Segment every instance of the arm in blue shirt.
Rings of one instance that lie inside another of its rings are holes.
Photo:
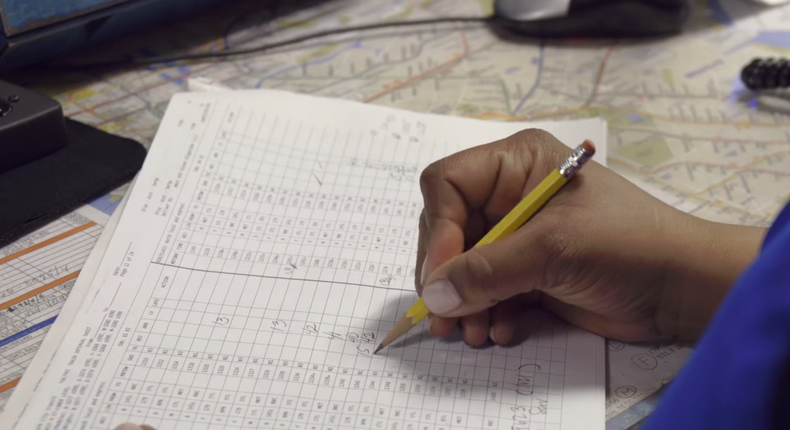
[[[766,235],[760,255],[733,287],[706,331],[689,361],[668,389],[661,403],[645,425],[644,430],[673,429],[704,430],[708,429],[743,430],[790,429],[790,204],[783,210]]]

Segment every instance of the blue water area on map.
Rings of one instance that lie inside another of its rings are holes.
[[[786,30],[773,30],[769,31],[762,31],[754,38],[728,49],[724,53],[725,57],[743,49],[751,46],[755,44],[773,47],[786,48],[790,49],[790,31]]]
[[[108,215],[112,215],[119,205],[120,205],[121,201],[117,196],[106,195],[89,203],[90,206]]]
[[[643,123],[646,121],[645,120],[640,114],[636,112],[632,112],[629,117],[629,120],[634,123]]]
[[[775,30],[773,31],[762,31],[750,42],[752,43],[770,46],[790,49],[790,30]]]

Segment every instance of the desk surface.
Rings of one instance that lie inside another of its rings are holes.
[[[339,36],[275,53],[247,57],[230,62],[212,62],[162,69],[148,69],[100,76],[76,75],[65,84],[62,77],[29,76],[19,83],[35,86],[58,98],[69,117],[149,144],[172,94],[184,90],[188,78],[204,77],[230,88],[275,88],[415,110],[496,120],[545,120],[601,116],[609,125],[609,166],[640,185],[648,186],[677,207],[709,220],[767,226],[790,193],[790,115],[761,111],[738,79],[741,67],[755,57],[790,56],[790,6],[763,10],[743,0],[697,0],[695,15],[685,35],[651,42],[579,42],[503,41],[481,25],[447,25],[424,29],[388,30]],[[284,37],[341,25],[375,21],[464,14],[479,15],[490,11],[490,0],[376,1],[357,0],[323,5],[266,23],[269,15],[252,0],[140,37],[119,41],[111,50],[211,49],[260,43],[260,35],[279,27]],[[637,386],[612,386],[607,403],[611,428],[626,428],[649,406],[650,396],[682,363],[685,351],[668,348],[629,352],[650,355],[656,366],[631,358],[634,367],[623,372],[646,372]],[[95,206],[110,212],[116,197],[110,196]],[[628,347],[610,342],[611,353]],[[632,405],[631,416],[620,412]]]
[[[494,120],[539,120],[601,116],[609,122],[610,165],[623,175],[652,183],[695,206],[695,215],[727,222],[767,225],[790,191],[789,116],[760,111],[738,78],[741,67],[753,58],[790,54],[790,7],[762,10],[743,0],[694,1],[698,9],[686,35],[652,42],[620,43],[547,43],[504,41],[480,25],[452,25],[422,30],[389,30],[341,36],[274,54],[253,56],[232,62],[211,62],[175,68],[142,70],[106,76],[77,76],[80,81],[63,88],[49,88],[72,118],[149,143],[153,137],[170,95],[185,89],[187,78],[206,77],[232,88],[275,88],[416,110]],[[370,2],[361,1],[333,3],[276,20],[274,27],[292,26],[281,34],[290,35],[350,23],[459,14],[481,14],[489,11],[483,0],[440,0],[428,2],[389,0]],[[249,1],[238,6],[151,34],[149,38],[119,43],[121,49],[158,46],[150,40],[167,40],[169,47],[217,48],[259,42],[258,35],[273,28],[265,23],[268,15]],[[205,39],[199,47],[192,41]]]

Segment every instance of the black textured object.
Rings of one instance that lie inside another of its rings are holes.
[[[753,91],[781,89],[790,87],[790,60],[769,58],[767,59],[755,59],[750,63],[744,67],[741,73],[741,79],[745,86]]]
[[[0,80],[0,174],[14,168],[33,161],[65,147],[66,143],[66,133],[64,119],[61,105],[54,100],[29,90],[4,82]]]
[[[63,148],[43,157],[0,174],[0,247],[4,246],[89,202],[101,197],[132,179],[142,166],[146,155],[145,148],[136,141],[119,137],[69,119],[65,119],[66,144]]]

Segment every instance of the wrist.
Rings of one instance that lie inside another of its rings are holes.
[[[703,333],[732,286],[740,275],[757,257],[765,234],[767,230],[763,228],[724,224],[705,220],[685,214],[674,237],[678,240],[671,247],[668,257],[666,283],[656,317],[656,325],[662,336],[685,342],[695,342]]]

